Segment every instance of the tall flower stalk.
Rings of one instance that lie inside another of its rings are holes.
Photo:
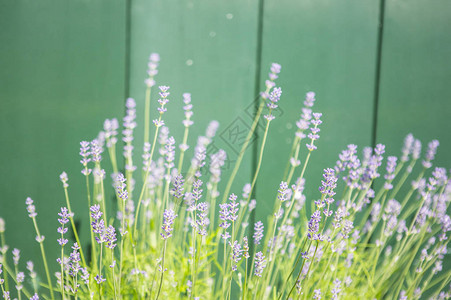
[[[433,139],[421,155],[421,143],[410,134],[406,137],[400,156],[386,156],[384,144],[360,149],[351,143],[339,154],[336,164],[324,170],[322,180],[309,178],[310,158],[317,149],[322,115],[311,110],[316,96],[312,91],[307,93],[296,124],[296,131],[283,175],[277,179],[273,194],[254,196],[269,139],[268,134],[281,98],[282,89],[274,84],[280,70],[280,65],[273,64],[258,106],[257,113],[230,175],[222,186],[223,170],[234,160],[223,150],[216,147],[215,136],[220,124],[216,121],[210,122],[204,135],[200,135],[191,149],[188,144],[193,112],[190,93],[183,94],[183,138],[176,142],[177,132],[170,132],[163,118],[167,111],[169,87],[160,85],[154,135],[150,134],[151,89],[155,85],[159,56],[153,53],[150,58],[144,103],[144,139],[141,172],[134,172],[138,166],[134,146],[137,110],[140,105],[131,98],[127,99],[123,130],[119,135],[117,119],[107,119],[100,134],[89,142],[80,142],[82,173],[85,178],[90,222],[91,250],[85,261],[82,250],[83,236],[76,229],[68,191],[68,176],[64,171],[60,176],[65,194],[65,203],[58,215],[58,271],[51,277],[33,200],[26,198],[27,209],[36,232],[41,251],[47,282],[43,284],[33,263],[29,260],[24,273],[23,252],[6,244],[4,219],[0,218],[0,285],[3,298],[8,299],[15,293],[19,299],[59,298],[66,299],[273,299],[419,299],[429,293],[436,299],[447,299],[450,295],[451,270],[445,269],[451,222],[448,212],[451,201],[451,182],[448,170],[433,166],[439,142]],[[242,192],[232,191],[244,154],[260,121],[264,127],[256,167],[249,182],[242,183]],[[109,179],[102,158],[105,147],[114,172],[111,176],[117,203],[117,212],[110,209],[107,194]],[[263,207],[274,207],[268,218],[253,221],[252,212]],[[116,157],[116,144],[120,137],[124,143],[124,167],[119,166]],[[184,161],[189,149],[193,151],[189,167]],[[68,233],[71,227],[74,233],[71,249],[67,245],[72,238]],[[41,293],[42,286],[49,290],[50,296]]]

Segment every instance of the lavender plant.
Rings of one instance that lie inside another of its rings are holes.
[[[367,146],[359,156],[356,145],[350,145],[339,154],[336,164],[324,170],[323,181],[307,183],[304,177],[311,156],[315,154],[316,142],[320,137],[321,113],[313,112],[315,93],[307,92],[281,184],[274,189],[273,213],[265,220],[259,220],[249,226],[250,216],[259,201],[268,203],[268,199],[252,199],[255,186],[263,162],[268,133],[283,90],[275,84],[281,69],[280,65],[272,64],[253,122],[231,173],[222,192],[219,184],[227,154],[222,149],[207,157],[207,148],[212,142],[219,124],[211,121],[204,136],[198,137],[191,161],[184,161],[190,147],[187,143],[194,111],[190,93],[183,94],[183,140],[178,144],[165,125],[166,104],[170,101],[170,87],[158,86],[157,118],[150,122],[151,95],[155,88],[155,78],[158,73],[159,54],[151,54],[149,61],[145,97],[143,151],[135,150],[136,104],[132,98],[127,99],[122,131],[124,170],[120,171],[117,159],[119,123],[117,119],[106,120],[98,138],[80,143],[82,174],[86,181],[86,198],[91,227],[90,250],[79,238],[69,200],[69,177],[64,171],[60,176],[66,200],[57,216],[59,237],[57,241],[45,241],[39,230],[36,209],[31,198],[26,199],[27,210],[36,232],[36,240],[41,251],[46,281],[37,276],[32,261],[26,263],[27,274],[18,249],[10,250],[5,240],[5,222],[0,217],[0,284],[4,298],[9,299],[12,294],[30,299],[327,299],[450,299],[451,270],[443,270],[451,226],[451,219],[447,213],[451,197],[451,181],[446,170],[432,165],[439,143],[435,140],[429,143],[417,177],[412,180],[411,175],[421,156],[421,143],[410,134],[406,137],[400,159],[394,156],[384,157],[385,145],[379,144],[373,149]],[[246,150],[259,122],[265,123],[255,171],[249,183],[243,183],[242,195],[231,190]],[[117,200],[116,211],[111,215],[105,199],[105,165],[109,162],[112,168],[113,189]],[[43,242],[48,247],[59,247],[61,256],[55,261],[48,261]],[[308,189],[319,189],[312,199],[308,199],[304,191]],[[59,264],[59,271],[51,276],[48,264]],[[142,167],[138,168],[134,159],[137,151],[142,157]],[[73,231],[75,240],[70,247],[67,231]]]

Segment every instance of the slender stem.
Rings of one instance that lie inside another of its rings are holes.
[[[134,236],[136,232],[136,228],[138,221],[139,211],[141,203],[143,198],[144,192],[146,189],[148,177],[150,172],[150,168],[147,168],[146,173],[144,177],[143,184],[138,201],[138,204],[135,215],[135,220],[134,225],[133,234]],[[154,137],[152,145],[150,154],[149,163],[153,162],[152,161],[153,156],[155,148],[155,146],[160,126],[156,126],[155,134]],[[160,114],[159,121],[161,121],[161,116]]]
[[[149,142],[149,138],[150,130],[150,105],[151,87],[149,85],[146,89],[145,98],[144,121],[144,144]]]
[[[61,295],[63,300],[65,299],[64,286],[64,244],[62,244],[61,247],[61,263],[60,261],[61,267],[61,282],[60,286],[61,290]],[[62,224],[63,231],[62,229],[61,234],[61,240],[65,239],[64,238],[64,233],[63,235],[64,229],[64,224]]]
[[[296,286],[297,282],[299,279],[302,273],[302,270],[306,260],[304,259],[301,265],[301,267],[299,271],[299,273],[294,283],[294,284],[290,290],[290,291],[286,298],[288,300],[291,294]],[[307,254],[307,256],[310,249],[312,242],[312,240],[311,239],[308,247],[306,251]]]
[[[40,241],[39,241],[41,253],[44,265],[46,275],[50,293],[51,297],[52,300],[56,299],[54,298],[53,287],[50,275],[46,257],[43,242],[42,237],[39,231],[35,216],[34,218],[32,218],[35,229]]]
[[[156,300],[158,300],[160,293],[163,282],[164,271],[165,256],[167,240],[165,239],[163,251],[162,266],[161,272],[163,273],[161,275],[159,287],[157,295]]]
[[[180,151],[178,167],[177,166],[178,173],[182,173],[183,162],[184,158],[185,150],[186,152],[185,148],[181,148]],[[182,144],[182,145],[186,145],[189,131],[189,127],[185,126],[183,139]]]
[[[241,164],[245,152],[254,133],[257,125],[259,121],[265,104],[264,99],[262,99],[259,106],[253,122],[247,136],[238,156],[236,163],[227,183],[223,196],[222,203],[225,203],[229,194],[231,187]]]
[[[1,245],[2,249],[6,244],[5,236],[4,232],[0,232],[0,237]],[[6,290],[9,290],[9,282],[7,274],[5,274],[4,279],[4,283]],[[6,255],[2,255],[2,264],[5,265],[6,265]],[[2,254],[4,254],[3,252]]]
[[[247,291],[247,284],[248,268],[248,259],[246,256],[245,262],[246,266],[245,264],[245,274],[244,283],[242,291],[242,300],[245,300],[245,296]]]
[[[90,230],[91,238],[91,266],[96,266],[97,255],[96,254],[94,234],[92,230]],[[87,192],[88,207],[91,207],[91,196],[89,179],[89,175],[85,175]],[[92,219],[91,212],[90,214],[88,209],[88,212],[90,223],[91,224],[93,220]],[[85,174],[87,174],[88,169],[89,168],[85,167]]]
[[[69,197],[67,187],[65,187],[64,190],[66,202],[69,212],[69,217],[74,235],[77,243],[80,248],[80,253],[82,261],[84,267],[87,267],[86,263],[82,249],[82,245],[81,245],[79,237],[73,218],[73,214],[71,209]]]
[[[268,134],[270,121],[268,119],[266,125],[266,126],[263,138],[258,161],[257,165],[251,185],[251,186],[248,197],[246,201],[244,206],[240,209],[239,216],[237,224],[241,224],[244,216],[244,212],[245,212],[249,204],[252,194],[254,188],[256,183],[261,166],[263,158],[263,155]],[[237,229],[239,229],[239,226],[237,226]],[[236,237],[236,232],[235,235]]]

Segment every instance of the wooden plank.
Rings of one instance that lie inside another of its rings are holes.
[[[360,150],[371,143],[374,85],[378,14],[378,1],[331,1],[327,0],[315,1],[282,1],[266,0],[265,4],[263,42],[263,57],[261,83],[265,80],[270,62],[276,61],[282,65],[282,71],[276,85],[282,87],[283,93],[280,102],[281,116],[272,121],[262,170],[257,187],[258,212],[257,219],[265,220],[272,210],[275,197],[287,163],[296,127],[295,122],[299,120],[306,92],[311,91],[316,92],[316,102],[312,110],[323,114],[318,150],[314,151],[306,170],[306,191],[308,204],[319,197],[318,187],[321,183],[323,168],[333,167],[338,157],[338,153],[351,143],[358,145]],[[307,152],[304,141],[299,159],[304,162]],[[299,167],[294,175],[298,177],[302,171]]]
[[[186,153],[184,167],[185,172],[192,157],[198,135],[204,135],[208,123],[212,120],[219,120],[220,126],[211,151],[224,148],[228,155],[228,161],[224,167],[222,186],[230,173],[232,166],[231,162],[235,161],[242,141],[235,133],[244,134],[251,123],[246,117],[245,109],[252,104],[254,97],[255,63],[257,23],[257,1],[153,1],[137,0],[132,2],[131,63],[131,96],[137,100],[138,121],[139,127],[136,133],[136,150],[141,153],[143,141],[142,125],[144,121],[144,100],[147,62],[150,52],[158,52],[161,57],[159,72],[156,77],[157,85],[169,85],[171,94],[167,112],[163,117],[178,145],[182,141],[183,129],[182,93],[189,91],[192,95],[194,125],[191,127],[188,142],[191,147]],[[249,181],[250,174],[251,150],[248,149],[232,190],[235,194],[241,194],[242,186]],[[151,120],[156,117],[157,86],[152,91]],[[152,136],[155,128],[151,123],[150,131]],[[176,156],[178,160],[178,146]]]
[[[103,119],[115,116],[121,118],[123,113],[124,93],[124,75],[125,7],[122,1],[3,1],[0,5],[0,90],[1,99],[0,120],[1,127],[0,138],[2,142],[0,161],[2,169],[0,176],[2,195],[0,202],[0,214],[7,222],[7,241],[11,248],[21,248],[23,259],[33,259],[37,269],[43,270],[32,223],[26,212],[25,200],[28,195],[35,200],[41,233],[46,236],[45,246],[52,271],[59,266],[54,262],[59,252],[56,242],[57,215],[61,206],[65,206],[64,193],[58,175],[65,170],[69,176],[69,191],[75,218],[81,221],[81,238],[89,238],[89,223],[85,193],[84,177],[80,172],[79,141],[93,139],[102,127]]]
[[[378,140],[389,145],[387,152],[391,154],[399,155],[404,136],[411,133],[423,142],[423,152],[431,139],[439,139],[440,145],[436,158],[435,165],[451,168],[451,161],[448,156],[451,150],[451,141],[450,137],[451,127],[450,119],[451,107],[451,87],[449,83],[451,79],[451,37],[450,33],[451,23],[451,3],[447,1],[433,1],[426,2],[416,1],[388,1],[386,5],[386,12],[382,59],[380,96],[377,129],[377,136]]]

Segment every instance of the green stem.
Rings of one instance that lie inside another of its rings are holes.
[[[67,186],[66,188],[65,186],[64,190],[66,202],[68,209],[69,213],[69,217],[74,235],[77,243],[80,248],[80,253],[82,262],[84,267],[87,267],[83,252],[81,243],[79,237],[73,218],[73,213],[71,209],[70,202],[68,194]]]
[[[165,239],[163,251],[162,266],[161,272],[163,273],[161,275],[159,287],[157,295],[156,300],[158,300],[160,293],[163,282],[164,271],[165,256],[167,240]]]
[[[33,224],[35,228],[37,235],[38,236],[40,241],[39,241],[41,253],[45,269],[47,280],[49,286],[50,296],[51,294],[51,299],[54,300],[55,298],[54,299],[53,287],[50,275],[46,257],[43,242],[42,237],[39,231],[35,216],[31,219],[33,220]]]

